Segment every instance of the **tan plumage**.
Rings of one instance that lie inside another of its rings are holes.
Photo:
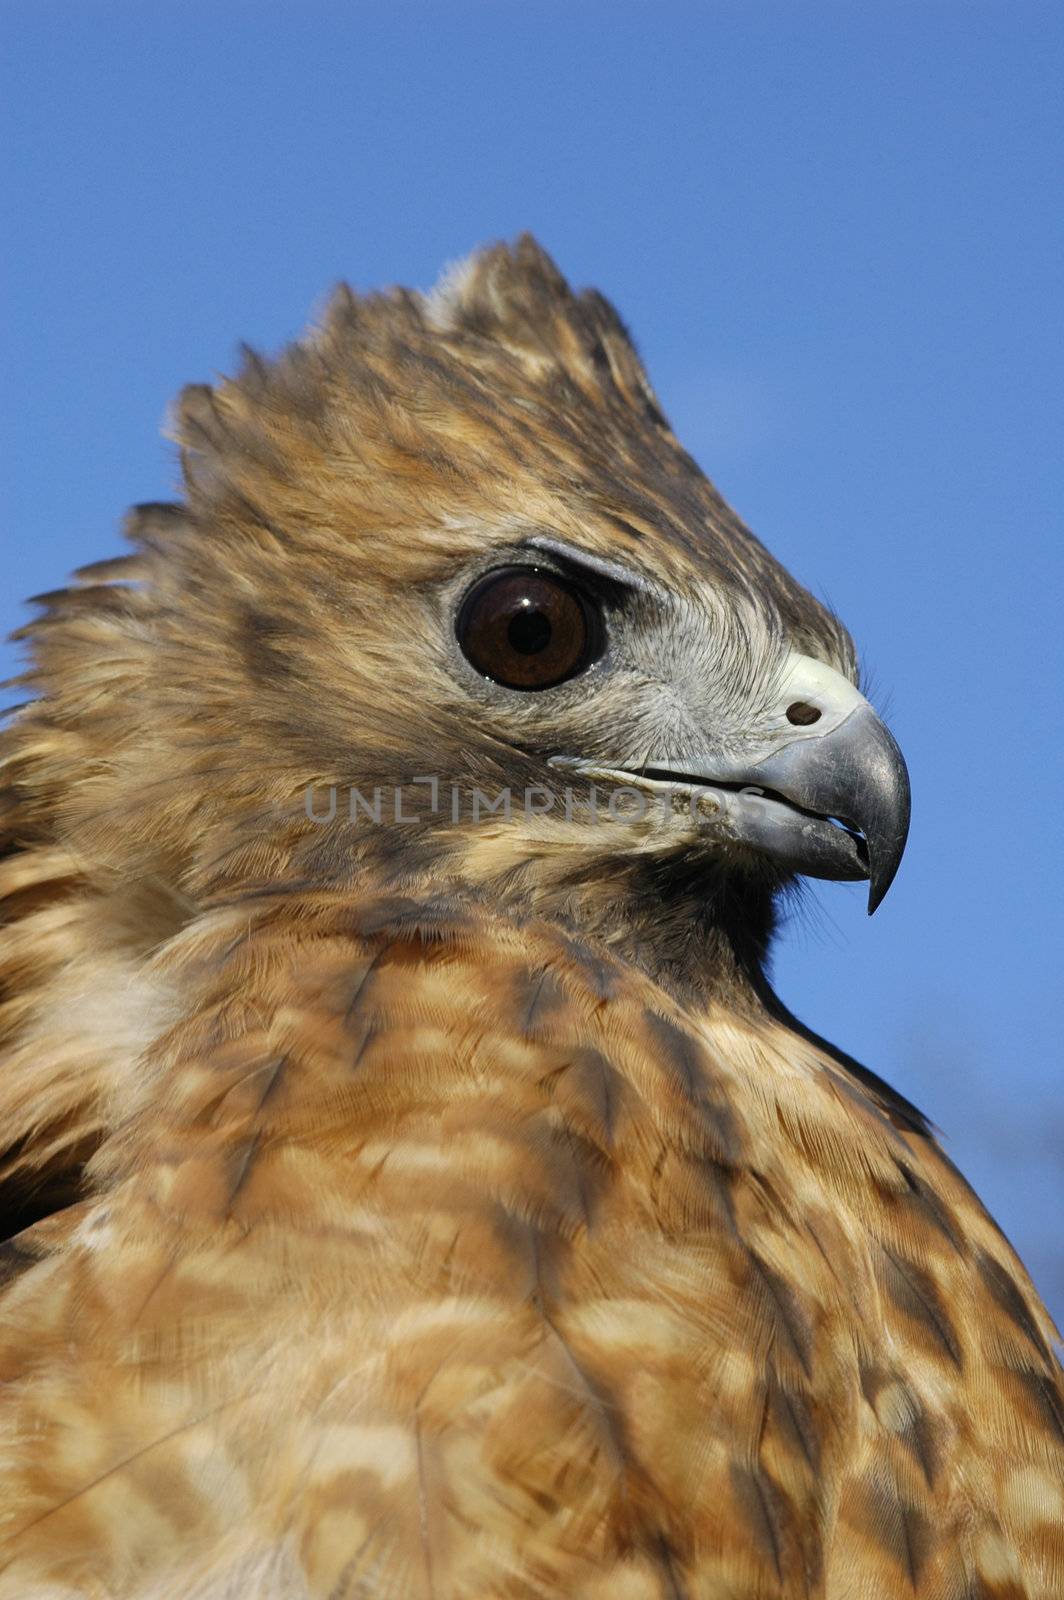
[[[573,814],[453,819],[446,805],[417,825],[316,823],[303,805],[307,787],[409,785],[429,773],[457,788],[544,785],[551,749],[646,766],[691,653],[713,723],[754,731],[789,648],[854,676],[849,637],[745,531],[672,438],[615,312],[596,295],[574,296],[535,244],[484,252],[434,296],[336,297],[323,327],[271,367],[250,356],[239,379],[183,398],[186,503],[133,514],[134,556],[89,570],[33,624],[35,701],[4,734],[2,1179],[12,1214],[0,1311],[0,1597],[367,1597],[772,1600],[893,1596],[1049,1600],[1064,1593],[1064,1390],[1050,1323],[1019,1262],[911,1106],[787,1018],[761,976],[774,895],[789,873],[694,821],[618,823],[590,814],[579,782]],[[634,646],[588,684],[517,697],[461,677],[451,657],[455,596],[532,531],[631,566],[671,596],[681,622],[648,623],[661,680]]]

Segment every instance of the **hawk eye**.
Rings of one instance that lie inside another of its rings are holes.
[[[553,572],[529,566],[516,566],[490,571],[473,586],[461,604],[456,623],[457,640],[468,661],[484,676],[508,688],[530,691],[551,688],[580,672],[601,653],[602,625],[597,606],[579,590]]]

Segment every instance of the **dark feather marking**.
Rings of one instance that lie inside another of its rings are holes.
[[[747,1249],[747,1257],[759,1277],[773,1309],[777,1326],[783,1331],[795,1357],[807,1378],[812,1373],[811,1331],[796,1295],[789,1285],[761,1260],[753,1250]]]
[[[609,357],[600,337],[592,339],[587,351],[592,364],[599,376],[612,381],[612,368]]]
[[[266,883],[257,885],[232,896],[227,896],[212,902],[211,909],[230,909],[252,902],[264,900],[277,899],[279,907],[287,898],[313,891],[320,890],[321,884],[311,877],[278,881],[272,880]]]
[[[673,1069],[688,1099],[693,1103],[700,1103],[703,1097],[705,1070],[704,1053],[693,1038],[668,1018],[648,1008],[644,1012],[650,1032],[666,1060]]]
[[[650,1202],[654,1212],[660,1214],[662,1209],[660,1199],[660,1192],[663,1172],[671,1154],[668,1145],[662,1144],[656,1156],[651,1170],[648,1188]]]
[[[726,1166],[738,1166],[743,1154],[743,1144],[730,1106],[713,1095],[711,1075],[705,1051],[694,1037],[676,1025],[672,1020],[646,1007],[643,1013],[653,1042],[658,1046],[665,1061],[672,1069],[686,1098],[693,1107],[697,1107],[713,1135],[712,1160]]]
[[[1049,1372],[1025,1369],[1017,1374],[1020,1380],[1043,1420],[1064,1445],[1064,1385],[1061,1381],[1059,1366],[1054,1362],[1054,1370]]]
[[[187,506],[179,502],[142,502],[132,506],[126,514],[123,524],[123,535],[132,542],[153,545],[160,535],[167,539],[175,533],[188,527],[193,521],[192,514]]]
[[[820,1438],[804,1398],[783,1386],[777,1374],[769,1371],[766,1388],[766,1409],[770,1407],[782,1427],[781,1431],[796,1445],[814,1473],[819,1470],[820,1454]]]
[[[928,1486],[934,1488],[940,1461],[940,1430],[935,1421],[918,1402],[915,1414],[902,1430],[900,1436],[911,1452],[921,1469]]]
[[[882,1388],[893,1381],[893,1375],[880,1367],[861,1362],[858,1371],[858,1375],[863,1397],[874,1410],[876,1398]]]
[[[592,1112],[599,1124],[599,1130],[606,1145],[611,1144],[614,1128],[615,1109],[613,1079],[616,1073],[612,1063],[599,1051],[591,1047],[573,1051],[558,1071],[550,1074],[551,1084],[562,1073],[567,1074],[576,1088],[590,1105]]]
[[[868,1485],[863,1526],[881,1548],[894,1559],[903,1570],[911,1587],[915,1590],[931,1544],[930,1528],[924,1515],[914,1507],[904,1502],[894,1493],[875,1485]]]
[[[766,1476],[733,1462],[729,1470],[734,1494],[756,1546],[771,1563],[778,1581],[782,1582],[782,1539],[777,1523],[778,1509],[775,1503],[774,1486]]]
[[[657,1541],[658,1552],[664,1571],[664,1576],[667,1586],[667,1600],[687,1600],[687,1590],[681,1585],[677,1572],[673,1555],[664,1533],[659,1533]]]
[[[346,926],[363,938],[369,938],[383,933],[396,934],[404,921],[408,922],[412,914],[427,913],[428,907],[401,896],[375,898],[366,904],[351,907],[344,918]]]
[[[567,955],[579,969],[598,1000],[607,1000],[613,996],[617,985],[617,974],[613,966],[582,943],[574,939],[566,938],[564,942]]]
[[[380,1035],[380,1030],[375,1023],[369,1022],[366,1026],[355,1052],[352,1062],[352,1067],[359,1067],[367,1051]]]
[[[927,1521],[922,1512],[899,1501],[898,1506],[901,1535],[904,1542],[905,1563],[911,1584],[915,1590],[926,1558],[930,1542],[930,1531]]]
[[[896,1306],[927,1328],[957,1368],[962,1366],[962,1352],[954,1329],[940,1300],[936,1286],[927,1274],[912,1263],[906,1261],[886,1246],[880,1244],[886,1264],[883,1279],[889,1296]]]
[[[299,658],[286,647],[295,637],[312,645],[314,636],[310,629],[289,618],[272,615],[256,606],[245,605],[234,619],[235,642],[253,682],[269,685],[284,684],[299,664]]]
[[[954,1217],[940,1196],[914,1172],[912,1168],[904,1161],[896,1159],[896,1165],[906,1185],[906,1193],[903,1198],[919,1208],[921,1213],[943,1236],[955,1251],[962,1254],[967,1253],[962,1233],[956,1227]]]
[[[544,966],[533,973],[524,968],[515,973],[515,1003],[520,1031],[526,1036],[532,1033],[539,1023],[563,1006],[565,1002],[565,994],[558,980],[549,967]]]
[[[231,1216],[233,1206],[247,1180],[262,1135],[257,1132],[249,1138],[241,1142],[232,1153],[230,1160],[231,1165],[230,1188],[226,1203],[226,1216]]]
[[[646,544],[646,535],[622,516],[614,512],[606,512],[606,519],[620,531],[637,543]]]
[[[1048,1362],[1052,1361],[1051,1353],[1036,1324],[1025,1299],[1018,1285],[1007,1269],[987,1253],[981,1251],[976,1258],[976,1264],[983,1281],[997,1306],[1021,1332],[1041,1356]]]
[[[352,1064],[357,1066],[361,1060],[364,1052],[377,1030],[371,1018],[363,1014],[365,1003],[369,998],[379,965],[387,952],[393,947],[389,944],[385,944],[378,949],[359,976],[343,1015],[343,1027],[354,1034],[356,1020],[358,1025],[358,1035]]]
[[[671,433],[671,425],[666,416],[655,401],[650,396],[644,395],[644,408],[646,417],[656,426]]]
[[[571,1128],[565,1128],[564,1134],[572,1169],[572,1176],[577,1198],[581,1209],[583,1223],[586,1230],[591,1229],[591,1206],[584,1174],[587,1166],[587,1158],[582,1158],[577,1139]]]

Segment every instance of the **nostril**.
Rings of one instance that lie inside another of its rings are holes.
[[[820,718],[822,713],[818,708],[806,702],[797,701],[791,704],[786,711],[787,720],[793,725],[800,726],[806,726],[816,723]]]

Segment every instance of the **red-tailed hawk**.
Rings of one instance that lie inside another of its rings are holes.
[[[370,1600],[873,1600],[1058,1600],[1064,1592],[1064,1390],[1050,1323],[1019,1262],[911,1105],[787,1015],[763,976],[777,892],[797,875],[870,879],[873,902],[885,892],[905,844],[909,788],[897,746],[859,691],[849,635],[753,538],[675,441],[616,312],[596,293],[575,294],[528,238],[478,255],[432,294],[336,295],[322,326],[272,364],[250,355],[236,379],[182,397],[185,499],[132,514],[133,556],[85,569],[32,626],[31,702],[3,736],[1,1183],[9,1213],[0,1314],[0,1595],[5,1600]]]

